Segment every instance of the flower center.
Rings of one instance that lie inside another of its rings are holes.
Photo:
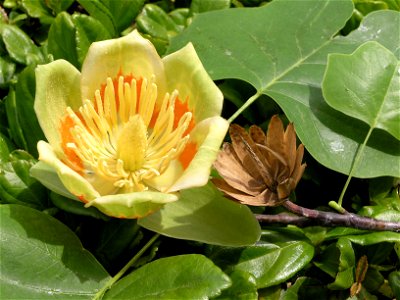
[[[148,80],[127,79],[120,75],[115,85],[111,78],[107,78],[107,82],[103,93],[97,89],[95,93],[95,101],[85,100],[77,113],[68,106],[66,118],[62,125],[62,133],[66,130],[71,136],[70,140],[63,145],[70,166],[76,169],[76,157],[80,160],[83,167],[85,176],[99,175],[114,182],[114,186],[121,189],[120,193],[148,190],[145,181],[162,174],[167,168],[172,160],[176,159],[183,151],[188,141],[191,127],[192,113],[188,111],[179,116],[175,116],[175,102],[179,100],[177,90],[171,94],[167,93],[162,100],[161,105],[157,105],[157,86],[154,82],[154,76]],[[75,157],[71,157],[71,152]]]

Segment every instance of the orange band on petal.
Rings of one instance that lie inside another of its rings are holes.
[[[77,196],[77,197],[80,201],[84,203],[88,203],[88,202],[84,197],[83,195],[79,195],[81,196]]]
[[[66,163],[74,170],[81,174],[83,170],[83,164],[81,160],[76,154],[74,150],[69,147],[68,146],[69,143],[74,143],[74,139],[71,130],[76,124],[75,123],[70,116],[67,115],[61,122],[60,134],[61,138],[61,146],[66,156],[68,161],[64,162]]]
[[[184,169],[186,169],[194,157],[197,152],[197,144],[193,142],[189,142],[179,157],[179,161],[180,161]]]
[[[174,116],[175,114],[174,123],[174,127],[175,129],[178,125],[179,121],[183,115],[187,112],[191,112],[194,113],[189,109],[188,104],[188,98],[190,97],[186,97],[186,99],[183,103],[178,96],[175,103]],[[192,118],[187,129],[184,134],[185,135],[189,134],[195,126],[194,116]]]

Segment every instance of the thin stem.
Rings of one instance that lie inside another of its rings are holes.
[[[355,171],[358,166],[359,162],[364,151],[364,149],[368,141],[373,130],[373,127],[371,126],[362,145],[361,146],[358,150],[355,157],[349,174],[346,182],[344,186],[338,201],[338,205],[341,207],[345,193],[353,176],[354,171]]]
[[[130,267],[136,262],[151,245],[156,241],[159,236],[159,234],[155,234],[136,254],[117,274],[108,281],[98,293],[94,296],[93,300],[100,300],[108,289],[110,289],[115,282],[119,280]]]
[[[348,213],[342,214],[315,210],[306,208],[299,206],[288,200],[283,203],[283,206],[291,212],[303,217],[305,217],[312,220],[319,225],[331,227],[342,226],[355,228],[359,229],[381,231],[389,231],[400,232],[400,222],[393,222],[378,220],[373,218],[365,217],[360,216],[352,213]],[[296,222],[305,222],[301,219]]]
[[[246,100],[246,102],[231,116],[228,120],[229,123],[232,123],[235,118],[237,117],[249,106],[258,98],[262,95],[260,94],[262,93],[258,92]]]

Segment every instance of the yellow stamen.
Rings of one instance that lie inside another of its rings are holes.
[[[115,86],[111,78],[107,78],[103,98],[99,89],[94,92],[94,101],[85,100],[79,110],[79,117],[71,108],[67,108],[67,114],[73,121],[75,125],[71,130],[73,141],[68,143],[67,147],[73,150],[83,163],[86,174],[97,175],[114,182],[114,186],[121,189],[120,192],[142,191],[148,189],[145,181],[162,174],[168,167],[171,161],[177,158],[186,146],[190,134],[185,134],[192,118],[192,112],[186,112],[180,119],[176,128],[174,128],[175,112],[174,114],[175,101],[178,96],[178,91],[174,91],[170,96],[167,92],[157,108],[158,93],[154,75],[150,79],[143,78],[142,82],[132,79],[129,83],[120,75]],[[153,117],[155,110],[157,114],[157,120]]]

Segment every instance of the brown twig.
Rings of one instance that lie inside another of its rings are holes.
[[[264,223],[275,223],[292,224],[301,227],[308,226],[312,224],[330,227],[341,226],[367,230],[382,231],[389,231],[400,232],[400,222],[393,222],[378,220],[373,218],[363,217],[352,213],[338,214],[340,213],[327,212],[310,209],[299,206],[288,200],[281,204],[291,212],[296,214],[298,216],[291,216],[286,214],[270,215],[256,215],[257,220]]]

